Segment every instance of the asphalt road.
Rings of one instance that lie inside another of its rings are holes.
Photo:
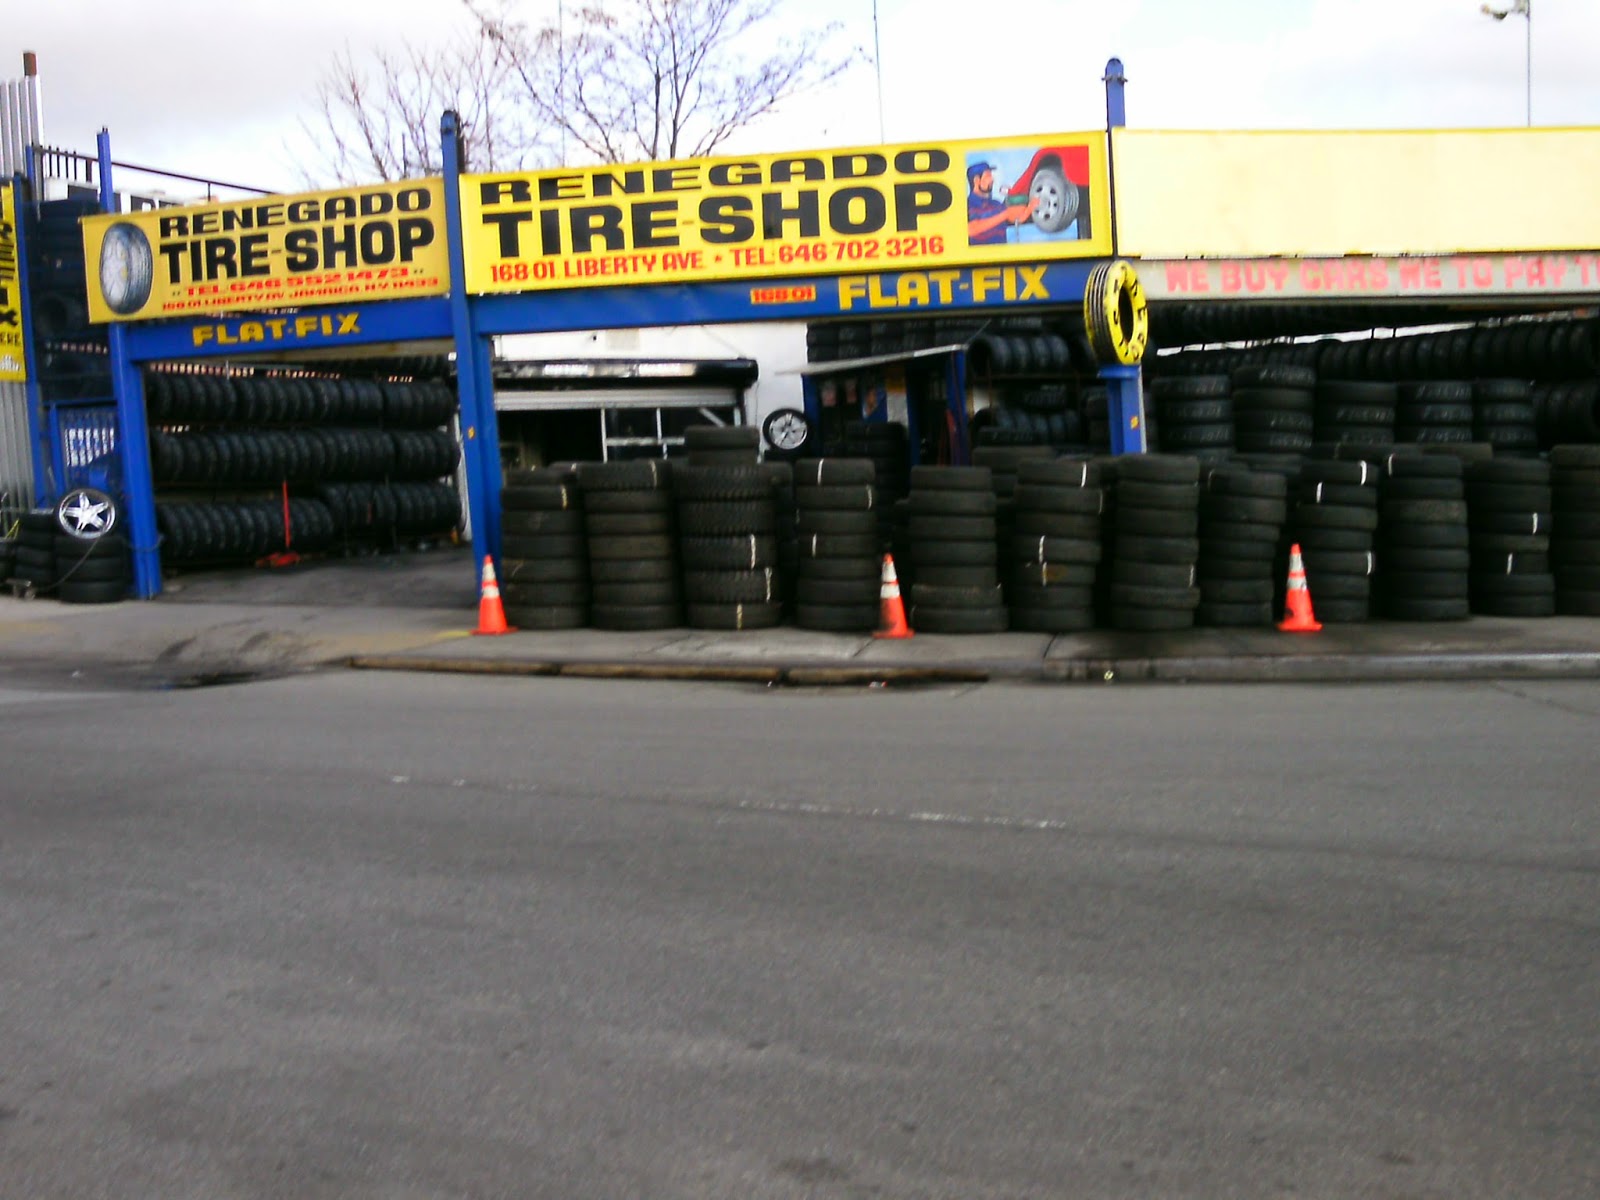
[[[0,1198],[648,1198],[1577,1197],[1600,1195],[1600,685],[1566,684],[1288,688],[988,688],[805,692],[717,686],[331,674],[200,690],[132,693],[0,685]]]

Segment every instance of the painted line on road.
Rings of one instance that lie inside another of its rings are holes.
[[[878,808],[864,809],[804,803],[784,803],[753,801],[740,801],[735,806],[742,811],[779,815],[884,820],[910,823],[964,827],[1008,829],[1032,832],[1069,832],[1073,827],[1069,823],[1050,819],[986,815],[972,815],[921,810],[905,811]]]

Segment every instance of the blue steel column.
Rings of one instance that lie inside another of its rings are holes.
[[[1145,453],[1147,448],[1141,366],[1112,365],[1100,367],[1098,373],[1106,388],[1108,401],[1108,420],[1110,431],[1110,448],[1113,455]]]
[[[464,463],[467,476],[475,571],[487,555],[499,562],[501,541],[501,470],[497,420],[494,408],[490,352],[487,340],[478,334],[473,307],[466,290],[459,182],[463,155],[457,113],[446,111],[440,120],[450,277],[450,304],[454,336]]]
[[[111,322],[108,327],[110,366],[117,416],[117,449],[122,468],[125,514],[132,553],[134,593],[140,598],[149,600],[161,592],[161,582],[152,472],[149,455],[149,436],[140,374],[127,355],[126,330],[120,322]],[[106,212],[115,212],[109,133],[103,129],[98,136],[101,208]]]

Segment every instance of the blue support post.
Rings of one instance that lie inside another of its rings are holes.
[[[496,414],[494,409],[491,355],[487,339],[479,334],[465,284],[464,247],[459,186],[463,154],[457,113],[446,111],[440,120],[450,277],[450,305],[455,347],[464,464],[466,469],[475,567],[487,556],[499,563],[501,542],[500,494],[502,479]]]
[[[1139,365],[1100,366],[1098,373],[1107,390],[1111,451],[1113,455],[1145,453],[1147,449],[1145,417],[1142,383],[1142,369]]]
[[[967,354],[964,349],[951,354],[947,364],[947,408],[954,425],[954,437],[951,449],[951,461],[953,465],[971,465],[970,428],[967,410]],[[917,460],[916,447],[913,447],[913,466]]]
[[[149,455],[149,438],[140,373],[127,354],[126,330],[119,322],[111,322],[108,328],[110,366],[117,417],[117,450],[122,470],[124,512],[132,554],[134,591],[140,599],[151,599],[161,591],[158,539],[155,514],[153,476]],[[109,131],[102,129],[98,136],[101,208],[107,212],[115,211]]]

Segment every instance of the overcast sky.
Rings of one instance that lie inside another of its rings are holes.
[[[1480,13],[1478,0],[976,0],[877,0],[882,95],[880,139],[879,73],[872,64],[874,0],[780,0],[780,25],[839,23],[838,46],[861,48],[862,61],[844,81],[745,131],[729,149],[751,151],[1085,130],[1104,126],[1103,67],[1112,54],[1127,64],[1129,124],[1149,128],[1411,128],[1522,125],[1526,24],[1520,16],[1497,22]],[[92,153],[97,129],[109,127],[116,159],[287,191],[303,187],[295,159],[307,144],[299,121],[315,114],[315,89],[336,51],[348,44],[357,56],[470,27],[459,0],[2,0],[0,79],[18,77],[25,49],[39,54],[46,142]],[[1600,125],[1600,1],[1536,0],[1533,22],[1533,120],[1541,125]],[[525,0],[524,13],[534,23],[556,16],[557,0]],[[1477,182],[1487,205],[1507,182],[1487,171]]]

